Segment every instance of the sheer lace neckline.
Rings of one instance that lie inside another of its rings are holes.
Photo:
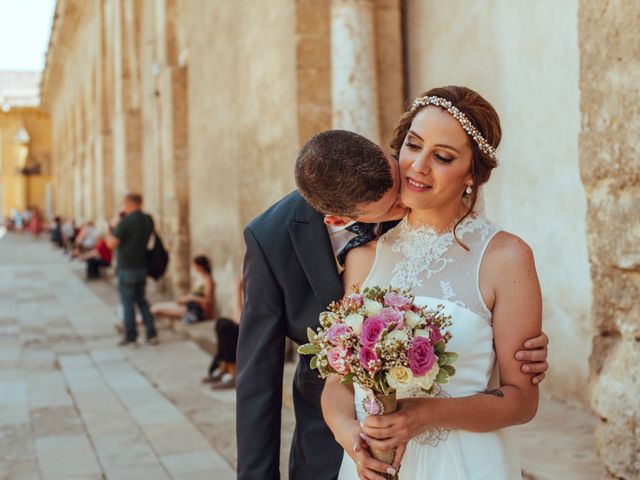
[[[383,236],[382,243],[391,240],[391,251],[398,255],[392,271],[391,285],[402,288],[419,289],[424,286],[424,282],[447,268],[454,260],[451,250],[454,246],[455,238],[452,230],[440,234],[432,225],[413,225],[409,222],[407,214],[396,228],[388,232],[388,239]],[[474,214],[467,217],[457,226],[456,233],[461,240],[468,234],[482,228],[487,223]]]
[[[409,220],[409,214],[405,216],[398,225],[398,227],[401,233],[413,233],[417,235],[430,237],[453,237],[454,229],[459,234],[469,231],[470,227],[476,224],[480,219],[477,212],[472,212],[460,222],[461,223],[455,228],[458,222],[457,218],[453,220],[449,226],[442,230],[433,225],[420,222],[411,223]]]

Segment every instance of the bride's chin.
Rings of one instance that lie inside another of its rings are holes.
[[[405,207],[412,211],[427,209],[429,208],[429,202],[421,201],[412,195],[406,195],[408,196],[401,195],[401,201]]]

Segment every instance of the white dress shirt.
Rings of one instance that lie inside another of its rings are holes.
[[[329,235],[335,256],[337,257],[342,250],[347,244],[351,239],[357,236],[356,234],[347,230],[347,228],[355,223],[357,223],[353,221],[343,226],[326,225]]]

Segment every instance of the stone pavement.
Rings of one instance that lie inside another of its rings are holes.
[[[118,338],[113,329],[114,310],[89,290],[72,270],[72,266],[43,239],[36,241],[27,236],[6,235],[0,242],[0,479],[70,479],[231,479],[236,476],[228,458],[217,451],[171,396],[186,398],[188,389],[201,388],[197,382],[209,357],[192,343],[163,331],[163,342],[159,347],[119,348],[114,345]],[[215,403],[229,404],[227,410],[233,410],[233,392],[225,392],[217,398],[210,398],[210,416],[216,418]],[[225,421],[232,426],[232,418]]]
[[[81,278],[81,265],[69,262],[43,238],[35,241],[28,235],[7,235],[0,239],[0,479],[213,479],[235,478],[235,391],[213,392],[198,383],[211,357],[193,342],[169,328],[160,329],[161,344],[156,347],[144,345],[136,349],[115,347],[118,338],[113,329],[117,299],[113,285],[108,282],[85,283]],[[526,478],[545,480],[585,480],[602,478],[601,466],[595,454],[593,437],[594,417],[583,408],[543,398],[536,419],[528,425],[516,427],[514,438],[518,441]],[[290,381],[294,364],[286,367],[286,385],[281,446],[281,464],[286,471],[289,444],[294,426],[290,398]],[[206,331],[189,336],[207,335]]]

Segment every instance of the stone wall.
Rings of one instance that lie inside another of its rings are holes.
[[[188,169],[187,154],[187,68],[179,62],[180,52],[184,50],[178,30],[184,23],[182,2],[178,0],[155,2],[148,0],[106,0],[102,2],[88,2],[80,0],[60,0],[58,4],[42,87],[44,106],[52,115],[54,169],[56,181],[56,211],[68,219],[105,221],[115,215],[120,207],[122,196],[129,191],[141,192],[145,198],[144,208],[153,215],[172,257],[171,268],[163,285],[178,290],[187,288],[189,277]]]
[[[636,27],[640,18],[640,6],[637,2],[620,0],[600,4],[582,0],[579,12],[580,46],[580,77],[582,124],[580,139],[580,166],[588,201],[588,239],[594,295],[592,313],[596,331],[591,358],[591,380],[592,406],[601,419],[596,436],[599,452],[612,478],[640,478],[640,310],[640,214],[640,119],[640,35]]]
[[[487,215],[506,229],[524,238],[533,248],[544,297],[544,329],[551,338],[550,361],[552,367],[541,390],[561,398],[589,403],[586,385],[592,327],[590,317],[590,286],[585,233],[586,202],[578,166],[578,138],[580,123],[578,79],[577,0],[561,2],[546,0],[525,5],[521,2],[492,1],[489,5],[469,0],[444,5],[441,1],[408,1],[407,34],[409,84],[412,97],[431,87],[452,84],[466,85],[478,91],[492,103],[500,115],[503,129],[503,140],[498,152],[499,163],[484,191]]]
[[[190,257],[201,252],[212,257],[223,313],[230,314],[232,281],[239,272],[244,250],[242,231],[247,222],[294,188],[293,167],[299,147],[313,134],[332,127],[330,8],[333,0],[268,0],[263,2],[210,0],[105,0],[96,3],[83,0],[59,0],[43,82],[43,100],[53,119],[54,156],[57,212],[81,220],[109,219],[118,210],[122,195],[129,190],[142,191],[146,210],[152,213],[173,257],[165,287],[180,291],[188,286]],[[376,74],[380,86],[379,111],[367,109],[379,117],[385,144],[402,107],[403,95],[400,0],[348,0],[370,4],[374,12]]]
[[[213,258],[223,312],[229,314],[232,280],[239,274],[243,255],[242,229],[248,221],[294,188],[292,172],[299,144],[297,105],[296,46],[294,41],[296,28],[296,6],[294,0],[268,0],[258,3],[247,0],[234,2],[201,0],[187,3],[189,27],[189,167],[191,172],[189,186],[192,254],[206,253]]]

